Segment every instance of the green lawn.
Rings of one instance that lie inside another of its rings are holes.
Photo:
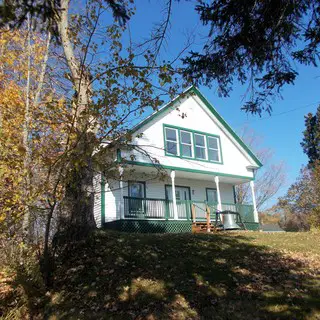
[[[46,308],[46,317],[51,320],[56,319],[320,319],[320,280],[319,276],[320,262],[320,235],[308,233],[281,233],[271,234],[255,232],[248,232],[224,234],[165,234],[161,235],[129,234],[106,231],[99,231],[85,242],[76,244],[73,249],[61,256],[55,278],[55,287],[49,297],[51,301]]]

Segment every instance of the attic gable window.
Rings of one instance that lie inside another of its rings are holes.
[[[207,138],[208,146],[208,157],[209,161],[215,161],[219,162],[220,161],[220,157],[219,142],[217,137],[208,136]]]
[[[178,140],[177,135],[178,131],[177,129],[169,128],[165,128],[166,149],[166,152],[169,154],[174,155],[178,155]]]
[[[205,135],[199,134],[194,134],[195,138],[195,157],[198,159],[206,160],[207,158]]]
[[[164,139],[165,155],[183,158],[216,163],[221,164],[223,163],[222,159],[222,155],[220,137],[216,135],[193,130],[189,129],[182,128],[170,125],[164,125]]]
[[[187,131],[181,130],[180,131],[181,149],[181,156],[191,158],[193,157],[193,144],[192,133]]]

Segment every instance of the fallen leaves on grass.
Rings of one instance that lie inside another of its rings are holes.
[[[57,314],[59,319],[191,319],[211,319],[213,314],[215,319],[317,319],[320,313],[319,259],[313,248],[311,252],[292,250],[279,245],[288,242],[256,233],[208,235],[176,234],[158,235],[126,234],[100,231],[85,243],[81,243],[68,255],[59,257],[54,291],[62,294],[49,312]],[[293,237],[289,235],[291,249]]]

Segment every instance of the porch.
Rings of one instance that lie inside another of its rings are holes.
[[[176,200],[177,214],[177,219],[175,219],[174,212],[174,204],[173,200],[162,199],[140,198],[124,196],[124,219],[155,220],[184,220],[196,222],[197,221],[207,221],[207,215],[209,211],[210,221],[212,223],[215,219],[217,210],[222,211],[230,211],[239,213],[243,222],[248,223],[255,223],[253,205],[228,203],[221,203],[220,210],[218,203],[212,203],[205,201],[183,200]]]
[[[123,170],[120,175],[120,179],[112,183],[108,182],[108,186],[102,193],[102,200],[101,219],[106,227],[119,230],[133,232],[189,232],[196,223],[215,225],[216,212],[227,211],[238,212],[247,229],[258,229],[259,225],[258,216],[255,206],[253,182],[251,178],[221,174],[219,176],[201,172],[190,172],[183,170],[167,170],[167,175],[162,179],[153,174],[154,168],[144,168],[143,173],[140,167],[136,167],[134,172]],[[235,194],[235,185],[251,181],[253,200],[252,204],[242,204],[236,203]]]

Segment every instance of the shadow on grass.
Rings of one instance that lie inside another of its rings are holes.
[[[46,311],[47,318],[56,319],[239,319],[317,319],[320,303],[319,279],[300,261],[284,257],[279,253],[271,253],[265,248],[250,243],[247,237],[222,235],[162,234],[129,234],[110,231],[98,231],[84,242],[75,244],[71,250],[60,254],[55,279],[55,286],[51,298],[51,302]]]
[[[15,268],[8,269],[0,275],[0,319],[8,320],[15,319],[42,319],[42,312],[46,304],[50,302],[50,299],[46,295],[45,287],[43,283],[41,274],[36,263],[30,265],[30,261],[24,261],[28,266],[27,268],[23,263]],[[4,273],[6,276],[2,277]]]

